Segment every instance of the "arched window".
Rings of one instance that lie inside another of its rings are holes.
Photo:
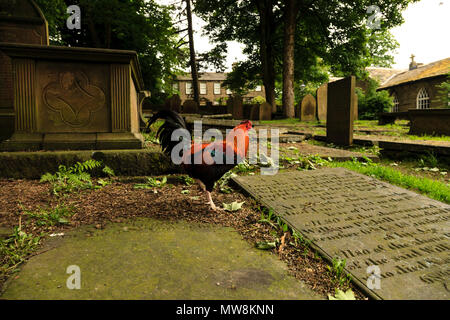
[[[394,92],[393,97],[393,103],[392,112],[399,112],[399,101],[397,96]]]
[[[430,99],[428,93],[425,88],[421,88],[418,93],[416,102],[417,108],[418,109],[426,109],[430,108]]]

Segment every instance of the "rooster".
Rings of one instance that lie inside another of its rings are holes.
[[[163,152],[170,157],[175,146],[181,142],[186,144],[184,149],[181,151],[182,161],[181,165],[186,173],[197,181],[198,181],[201,188],[206,194],[209,206],[215,211],[218,210],[213,201],[211,195],[215,182],[220,179],[223,175],[245,159],[249,146],[249,137],[248,132],[252,127],[252,123],[247,120],[242,122],[231,131],[229,132],[225,141],[217,141],[206,143],[197,143],[190,141],[172,141],[172,133],[178,129],[187,129],[184,119],[177,113],[169,110],[164,110],[156,113],[149,121],[147,127],[147,132],[152,124],[159,119],[164,119],[165,121],[158,130],[156,135],[160,142]],[[201,161],[194,161],[200,156]],[[214,159],[222,159],[222,161],[215,161]]]

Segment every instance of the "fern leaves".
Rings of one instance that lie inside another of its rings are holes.
[[[53,194],[58,195],[62,193],[68,193],[85,189],[91,189],[99,187],[94,185],[89,171],[99,168],[103,166],[102,162],[90,159],[84,162],[78,162],[73,166],[68,168],[64,165],[60,165],[57,172],[54,174],[47,173],[43,175],[40,180],[41,184],[47,182],[51,184]],[[104,166],[102,170],[103,173],[110,177],[114,175],[114,171],[107,166]],[[100,183],[100,187],[105,185],[104,183]]]

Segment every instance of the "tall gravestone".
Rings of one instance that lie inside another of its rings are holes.
[[[272,107],[269,103],[265,102],[259,106],[259,120],[271,120],[272,118]]]
[[[183,113],[193,114],[198,113],[198,107],[199,109],[197,102],[193,100],[186,100],[183,104]]]
[[[0,43],[19,43],[47,45],[49,44],[47,23],[44,16],[33,0],[0,0]],[[6,55],[0,51],[0,77],[1,81],[0,90],[0,141],[8,138],[14,133],[14,117],[13,72],[11,59]]]
[[[300,115],[300,121],[315,121],[316,119],[316,101],[314,97],[310,93],[303,98],[301,102]]]
[[[178,113],[182,112],[181,111],[181,100],[179,95],[178,94],[174,94],[171,98],[166,99],[165,104],[165,108],[168,110],[174,111]]]
[[[334,82],[328,83],[327,106],[327,141],[337,145],[348,146],[353,143],[353,127],[355,104],[355,76],[351,76]]]
[[[325,83],[318,88],[316,93],[317,97],[317,117],[319,121],[321,121],[325,122],[327,119],[327,99],[328,83]]]
[[[243,105],[243,100],[241,96],[239,95],[235,95],[232,99],[232,113],[233,119],[243,119],[244,114]]]

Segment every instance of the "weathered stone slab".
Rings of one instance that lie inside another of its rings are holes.
[[[353,144],[353,126],[355,103],[355,76],[351,76],[340,80],[328,83],[327,110],[327,140],[333,144],[347,146]]]
[[[254,176],[238,177],[234,180],[264,205],[270,207],[288,223],[310,240],[329,259],[336,257],[346,260],[346,269],[351,273],[356,284],[375,298],[388,299],[450,299],[450,260],[449,249],[450,223],[450,206],[415,193],[342,168],[280,173],[274,176]],[[367,268],[373,266],[380,269],[380,288],[369,288],[373,283]]]

